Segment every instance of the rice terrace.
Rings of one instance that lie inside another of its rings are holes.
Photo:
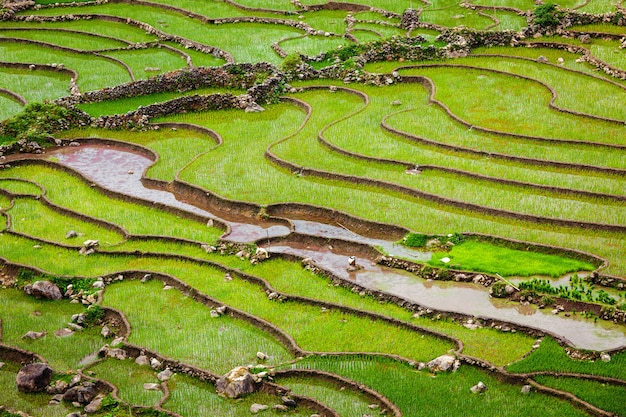
[[[0,0],[0,417],[211,416],[393,417],[442,416],[626,416],[626,9],[621,0],[225,0]]]

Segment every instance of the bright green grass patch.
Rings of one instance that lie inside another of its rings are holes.
[[[53,301],[37,300],[15,289],[1,289],[0,294],[0,315],[2,319],[3,343],[37,353],[45,358],[56,373],[78,368],[78,363],[83,357],[99,350],[106,343],[100,334],[100,329],[95,327],[86,329],[64,338],[55,337],[55,331],[67,327],[67,323],[71,321],[71,315],[85,312],[85,307],[80,304],[71,304],[67,300]],[[46,331],[47,335],[37,340],[25,340],[21,337],[30,330],[35,331]]]
[[[198,67],[202,66],[205,67],[214,67],[223,65],[227,62],[224,59],[215,57],[211,54],[204,53],[191,48],[187,49],[176,43],[172,42],[159,42],[165,45],[168,45],[172,47],[182,51],[186,54],[189,55],[192,60],[193,66]]]
[[[178,375],[168,382],[171,392],[171,396],[163,406],[166,409],[187,417],[203,417],[210,416],[241,417],[250,415],[250,406],[254,403],[270,405],[269,409],[262,412],[262,416],[273,417],[284,416],[286,413],[271,409],[273,404],[281,404],[280,398],[257,392],[238,400],[227,399],[216,394],[214,386],[205,382],[201,382],[184,375]],[[302,407],[298,407],[286,415],[297,417],[307,417],[315,413],[314,411]]]
[[[621,400],[626,397],[626,386],[614,385],[593,381],[565,377],[559,378],[548,376],[538,376],[534,378],[538,383],[546,386],[572,393],[579,398],[592,404],[597,407],[621,416],[626,414],[626,402]]]
[[[121,400],[136,406],[153,406],[162,398],[163,394],[161,391],[144,390],[143,383],[160,383],[157,378],[157,372],[148,366],[142,366],[135,364],[131,359],[122,361],[110,358],[103,361],[99,362],[89,367],[89,371],[95,372],[94,377],[110,382],[119,389],[118,394]]]
[[[0,31],[0,36],[14,38],[19,38],[48,43],[74,49],[88,51],[93,51],[102,49],[117,48],[125,48],[128,44],[120,41],[88,34],[76,33],[69,33],[61,31],[45,30],[46,31],[36,30],[14,30],[6,29]]]
[[[330,407],[339,413],[343,417],[361,417],[373,411],[367,406],[371,403],[368,398],[364,395],[349,389],[340,390],[338,385],[325,381],[313,378],[301,377],[276,378],[276,383],[282,386],[286,386],[295,394],[314,398]]]
[[[55,99],[67,95],[70,79],[70,75],[58,72],[39,70],[27,70],[8,68],[0,68],[0,85],[20,95],[29,102],[41,102],[48,99]],[[0,109],[6,107],[0,103]]]
[[[99,240],[101,245],[106,246],[118,244],[124,240],[124,236],[119,233],[75,217],[59,213],[41,204],[39,200],[28,198],[15,198],[13,207],[8,212],[11,219],[11,230],[34,237],[68,245],[80,246],[84,240],[91,239]],[[72,230],[79,234],[75,240],[69,240],[64,236]]]
[[[453,247],[449,252],[440,252],[434,253],[430,265],[449,268],[498,274],[505,276],[521,276],[544,275],[554,277],[559,277],[569,272],[584,271],[593,271],[596,267],[590,263],[554,255],[523,251],[472,240],[469,240]],[[442,262],[441,258],[450,258],[448,263]]]
[[[604,362],[599,360],[594,362],[588,361],[582,361],[570,359],[564,349],[553,338],[545,337],[538,348],[526,358],[507,367],[508,372],[521,373],[540,371],[566,372],[606,376],[626,380],[626,352],[624,352],[612,355],[610,362]]]
[[[119,59],[128,65],[131,69],[136,79],[146,79],[154,76],[158,74],[166,73],[177,69],[187,67],[186,60],[180,55],[170,50],[152,47],[153,48],[138,50],[125,50],[105,52],[104,55]]]
[[[12,43],[0,42],[0,53],[4,61],[33,63],[42,64],[63,63],[66,67],[77,71],[80,76],[77,82],[82,91],[96,90],[108,86],[114,86],[131,81],[129,73],[120,64],[104,58],[92,55],[87,59],[87,55],[68,51],[60,51],[33,44]]]
[[[210,308],[184,296],[177,290],[163,291],[163,282],[155,281],[143,284],[136,281],[108,286],[104,299],[104,304],[124,312],[132,327],[132,332],[128,342],[159,352],[164,355],[221,374],[235,367],[257,362],[256,353],[261,350],[271,358],[267,363],[272,364],[284,362],[292,359],[291,354],[275,339],[247,322],[224,315],[218,318],[210,318]],[[137,303],[132,300],[142,299],[142,303]]]
[[[449,374],[439,374],[434,377],[428,372],[419,372],[409,366],[395,362],[385,358],[361,357],[322,358],[310,357],[300,362],[296,366],[308,369],[320,369],[352,379],[378,391],[398,406],[406,417],[429,416],[455,416],[464,417],[468,415],[493,416],[564,416],[586,416],[586,414],[564,401],[545,395],[535,394],[528,396],[520,393],[521,386],[509,385],[500,382],[489,373],[463,364],[457,372]],[[489,389],[486,393],[478,395],[471,393],[469,389],[479,381],[483,381]],[[419,393],[419,395],[407,395],[407,393]]]
[[[2,210],[6,210],[11,206],[12,200],[12,199],[3,195],[0,195],[0,209]]]
[[[11,193],[18,195],[23,195],[40,196],[42,193],[42,189],[35,184],[25,181],[16,180],[10,179],[0,179],[0,188]]]
[[[108,21],[97,19],[86,19],[82,20],[77,20],[61,22],[16,22],[8,21],[0,22],[0,28],[33,28],[68,29],[92,33],[103,36],[107,36],[120,39],[131,42],[149,42],[158,40],[156,36],[148,34],[142,29],[123,23]]]
[[[16,115],[21,112],[24,108],[22,105],[10,98],[0,94],[0,121],[10,118]],[[14,139],[6,137],[0,136],[0,145],[6,143],[12,142]]]

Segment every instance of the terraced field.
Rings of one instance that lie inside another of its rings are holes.
[[[250,414],[308,416],[626,416],[626,12],[620,2],[597,0],[573,2],[406,0],[262,0],[2,1],[0,8],[0,208],[0,416],[246,416]],[[47,364],[52,373],[33,392],[15,387],[27,363]],[[246,392],[237,396],[223,386],[236,370]],[[36,291],[42,285],[54,288],[47,296]]]

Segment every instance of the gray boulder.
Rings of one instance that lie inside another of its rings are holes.
[[[16,384],[19,391],[27,393],[32,393],[44,391],[50,382],[52,377],[53,371],[47,364],[41,363],[33,363],[24,366],[19,371],[16,378]]]
[[[446,354],[438,357],[432,360],[426,364],[426,367],[433,372],[444,372],[455,371],[460,367],[460,362],[455,356],[450,354]]]
[[[52,282],[47,280],[45,281],[37,281],[31,285],[31,284],[25,286],[24,289],[25,293],[33,296],[40,299],[57,300],[62,299],[62,294],[58,286]]]
[[[474,393],[482,393],[488,390],[488,387],[481,381],[480,380],[477,384],[470,388],[471,392]]]
[[[233,369],[219,379],[216,384],[216,390],[218,395],[224,396],[230,398],[239,398],[245,395],[253,393],[256,388],[252,375],[246,367],[241,366]]]

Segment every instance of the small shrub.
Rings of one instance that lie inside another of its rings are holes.
[[[89,326],[99,323],[104,317],[105,313],[102,307],[98,305],[93,304],[86,310],[85,317],[85,324]]]
[[[23,140],[28,142],[34,141],[42,145],[46,143],[50,134],[63,129],[66,123],[65,120],[69,115],[69,109],[52,103],[32,103],[27,105],[21,113],[11,118],[6,120],[0,124],[0,135],[13,137],[16,141]]]
[[[563,13],[559,11],[554,3],[547,3],[537,7],[534,12],[535,16],[534,23],[538,25],[543,28],[549,28],[556,27],[559,23]]]

